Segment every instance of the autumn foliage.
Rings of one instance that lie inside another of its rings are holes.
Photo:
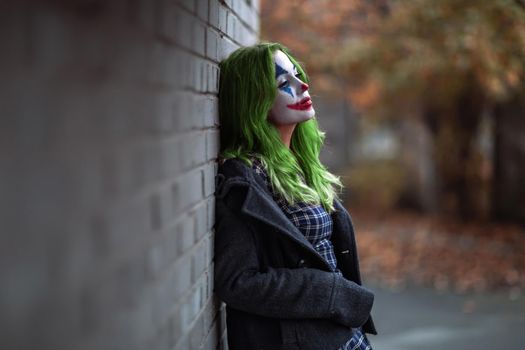
[[[368,117],[374,116],[383,119],[418,118],[423,121],[432,136],[435,152],[433,159],[440,187],[436,192],[443,195],[439,204],[443,211],[453,212],[466,219],[480,215],[474,209],[481,175],[486,167],[472,145],[483,114],[490,114],[496,106],[525,95],[525,2],[518,0],[405,0],[401,1],[329,0],[316,0],[274,1],[264,0],[261,9],[263,39],[282,42],[304,61],[317,90],[329,91],[349,100]]]

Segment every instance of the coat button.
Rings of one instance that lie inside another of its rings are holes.
[[[305,259],[300,259],[297,265],[299,266],[297,267],[306,267],[306,263]]]

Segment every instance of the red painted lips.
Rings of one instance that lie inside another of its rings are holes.
[[[287,105],[288,108],[295,110],[307,110],[311,108],[312,104],[311,98],[309,97],[305,97],[305,98],[298,102],[298,103]]]

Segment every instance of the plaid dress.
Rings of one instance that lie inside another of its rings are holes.
[[[314,205],[302,202],[291,205],[280,195],[275,192],[272,187],[265,168],[257,156],[252,155],[251,159],[253,168],[257,174],[261,176],[264,180],[275,201],[284,213],[303,234],[312,245],[317,252],[328,262],[333,272],[342,275],[341,271],[337,267],[337,262],[334,251],[334,248],[330,240],[332,232],[333,223],[331,217],[320,204]],[[337,350],[371,350],[372,348],[368,340],[360,327],[358,328],[352,328],[352,337],[343,345]]]

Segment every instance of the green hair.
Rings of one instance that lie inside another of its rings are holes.
[[[305,71],[291,55],[287,48],[277,43],[263,43],[238,49],[220,63],[219,111],[220,121],[220,159],[238,158],[251,166],[250,155],[258,154],[267,171],[274,190],[285,198],[291,204],[301,201],[314,204],[321,204],[329,213],[334,210],[333,200],[337,197],[336,188],[342,190],[342,184],[339,178],[329,172],[319,159],[319,154],[325,138],[325,133],[320,130],[315,118],[297,124],[293,132],[289,148],[283,143],[276,127],[266,119],[277,94],[277,84],[275,78],[275,67],[272,54],[277,50],[282,50],[296,67],[304,83],[309,81]]]

